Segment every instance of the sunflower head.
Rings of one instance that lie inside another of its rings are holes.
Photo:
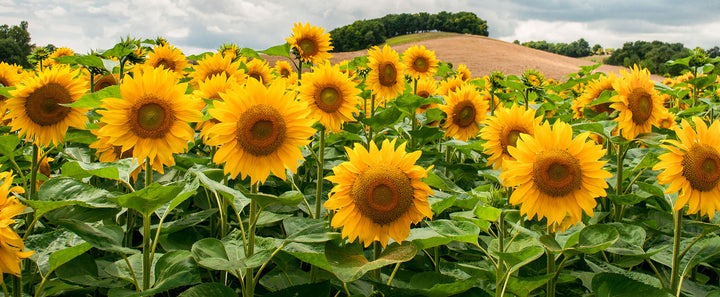
[[[582,95],[575,100],[573,102],[572,108],[574,112],[574,118],[579,119],[583,117],[585,106],[597,113],[605,113],[609,115],[615,110],[610,107],[611,102],[592,105],[590,105],[593,101],[600,97],[604,91],[614,91],[613,84],[617,79],[614,73],[611,72],[609,76],[602,76],[597,79],[590,81],[583,91]]]
[[[415,164],[422,152],[405,153],[405,143],[395,149],[395,141],[384,140],[380,149],[372,141],[368,151],[361,144],[355,144],[354,149],[346,148],[349,160],[333,168],[334,175],[326,178],[336,184],[331,191],[328,200],[324,205],[328,209],[337,211],[330,224],[334,227],[343,227],[342,234],[352,242],[358,239],[367,247],[374,241],[379,241],[381,245],[386,246],[390,238],[398,242],[405,240],[409,235],[411,224],[418,224],[424,217],[432,218],[432,212],[426,198],[434,193],[422,180],[430,169],[425,169]]]
[[[286,61],[278,60],[278,62],[277,60],[273,69],[275,71],[275,75],[285,78],[290,78],[296,75],[293,70],[292,65]]]
[[[376,46],[372,47],[369,51],[369,60],[368,67],[371,69],[367,76],[366,81],[367,84],[374,94],[378,95],[382,99],[387,99],[394,98],[405,90],[405,82],[403,74],[404,70],[404,64],[399,63],[399,56],[397,52],[392,49],[387,45],[384,45],[382,49]]]
[[[108,98],[104,100],[101,106],[104,110],[98,111],[102,116],[101,123],[105,123],[97,131],[98,138],[121,147],[121,153],[132,149],[132,156],[140,163],[146,160],[150,161],[152,166],[162,172],[162,165],[171,166],[175,164],[174,159],[174,154],[184,152],[194,137],[194,130],[190,127],[189,122],[198,122],[202,115],[197,109],[198,105],[195,98],[185,94],[187,84],[178,82],[177,76],[174,72],[161,68],[152,68],[138,73],[134,76],[125,78],[120,87],[121,98]]]
[[[221,95],[223,100],[215,102],[214,107],[208,111],[218,122],[207,132],[213,136],[206,144],[219,147],[213,159],[216,164],[225,163],[225,172],[233,177],[241,174],[243,179],[249,175],[252,182],[264,182],[271,173],[284,180],[286,168],[296,173],[298,162],[304,159],[298,147],[306,145],[315,131],[312,127],[313,121],[309,116],[309,110],[305,104],[294,99],[294,94],[285,91],[285,83],[280,81],[273,83],[267,87],[256,80],[250,78],[245,86],[230,89]]]
[[[65,47],[60,47],[62,48],[58,48],[50,54],[47,58],[43,60],[43,66],[46,67],[50,67],[59,65],[62,64],[58,62],[53,58],[56,58],[66,56],[71,56],[75,55],[74,51],[72,49]]]
[[[228,43],[230,44],[223,44],[218,51],[218,53],[222,55],[224,57],[230,57],[231,60],[234,61],[239,57],[241,56],[240,48],[236,45],[232,43]]]
[[[459,64],[457,69],[456,72],[456,76],[458,77],[465,82],[467,82],[471,80],[472,79],[472,75],[470,71],[465,64]]]
[[[508,149],[514,147],[522,134],[534,135],[534,127],[541,123],[542,117],[535,117],[535,110],[531,109],[526,109],[516,104],[509,108],[501,107],[495,110],[495,115],[488,118],[485,122],[486,126],[480,131],[480,137],[487,141],[484,145],[484,153],[491,155],[488,159],[488,165],[493,165],[494,170],[500,169],[506,159],[515,160],[510,155]]]
[[[148,56],[148,58],[145,62],[146,64],[156,68],[162,67],[175,72],[180,73],[187,67],[187,62],[186,58],[181,51],[177,48],[168,44],[160,46],[155,46],[152,52]]]
[[[302,77],[299,99],[307,104],[311,111],[311,115],[330,131],[335,132],[342,130],[342,123],[354,120],[353,113],[359,113],[358,108],[360,101],[359,95],[360,90],[356,88],[356,83],[345,74],[340,71],[339,65],[330,66],[330,63],[324,63],[314,68],[312,72]]]
[[[670,194],[680,191],[673,210],[681,210],[685,205],[689,206],[688,214],[693,214],[699,212],[703,215],[707,215],[712,219],[716,211],[720,210],[720,206],[717,202],[720,194],[720,153],[718,149],[720,145],[720,122],[714,120],[709,127],[700,117],[693,117],[692,120],[695,124],[695,130],[687,120],[683,119],[680,126],[676,129],[678,140],[666,140],[667,145],[661,145],[669,151],[659,157],[660,161],[654,166],[652,170],[664,170],[657,176],[658,184],[670,184],[664,193]]]
[[[506,78],[505,74],[503,72],[497,71],[492,71],[491,73],[486,79],[487,82],[486,85],[493,90],[500,90],[504,88],[502,84],[502,83]]]
[[[445,135],[449,137],[453,137],[459,140],[466,141],[476,136],[479,131],[479,124],[485,120],[488,112],[489,106],[487,101],[483,100],[479,92],[472,85],[464,85],[454,92],[451,92],[446,98],[446,104],[440,107],[446,113],[447,118],[443,127],[446,130]]]
[[[547,218],[547,227],[563,232],[570,226],[580,222],[583,210],[588,216],[593,216],[593,210],[596,205],[595,197],[605,196],[607,185],[605,179],[613,176],[602,168],[606,161],[600,161],[605,152],[600,145],[588,140],[589,133],[583,133],[574,138],[571,126],[559,120],[552,126],[547,123],[535,127],[534,135],[522,134],[514,147],[509,147],[508,151],[513,159],[504,160],[503,171],[500,176],[505,186],[516,187],[509,200],[512,205],[520,204],[521,214],[525,214],[530,218],[537,216],[538,220]]]
[[[201,81],[224,72],[228,80],[233,80],[238,83],[244,83],[247,77],[244,70],[240,69],[241,63],[240,59],[234,63],[230,56],[224,56],[221,54],[213,54],[211,55],[207,55],[201,59],[195,67],[195,71],[189,75],[192,79],[191,84],[196,87]]]
[[[109,74],[105,75],[99,75],[95,76],[93,90],[95,92],[99,91],[107,87],[120,84],[119,83],[119,74]]]
[[[436,96],[438,92],[437,81],[430,77],[424,78],[419,79],[417,84],[416,95],[424,98],[428,98],[432,96]],[[431,104],[426,104],[419,107],[416,111],[416,113],[422,113],[429,109],[436,108],[439,106],[435,103],[429,103]]]
[[[536,70],[534,69],[527,69],[523,74],[521,78],[524,85],[528,88],[534,90],[538,90],[542,89],[542,88],[545,83],[544,75]]]
[[[247,75],[249,79],[254,79],[259,81],[266,85],[270,84],[272,79],[271,70],[267,63],[260,59],[253,59],[246,63],[247,71]]]
[[[456,91],[459,87],[464,85],[465,83],[462,79],[456,76],[457,77],[451,77],[441,81],[438,88],[438,94],[443,96],[447,96],[451,93]]]
[[[0,283],[2,283],[2,274],[8,273],[19,277],[21,272],[20,265],[21,261],[35,253],[32,251],[25,251],[24,243],[21,237],[17,235],[10,225],[14,223],[13,217],[17,216],[25,210],[25,206],[11,193],[13,189],[12,184],[13,176],[11,172],[0,172],[0,223],[0,252]]]
[[[291,46],[293,50],[300,59],[305,62],[309,62],[315,64],[332,57],[332,54],[329,53],[334,47],[330,45],[331,38],[329,33],[325,33],[325,29],[311,25],[307,22],[304,26],[300,23],[296,23],[292,29],[292,35],[288,38],[286,40]]]
[[[650,80],[648,69],[639,69],[636,64],[630,73],[620,70],[623,75],[623,79],[618,79],[611,85],[618,93],[609,100],[613,102],[610,107],[620,112],[619,116],[615,119],[623,137],[627,139],[634,139],[638,134],[650,132],[653,125],[657,125],[658,118],[664,111],[662,99],[654,88],[654,82]]]
[[[88,87],[85,80],[76,78],[79,74],[79,70],[72,70],[62,64],[52,68],[46,68],[36,75],[29,78],[15,90],[9,92],[14,97],[6,100],[6,107],[10,111],[6,118],[11,120],[12,131],[20,131],[28,141],[34,140],[36,144],[46,146],[52,143],[57,144],[62,142],[68,127],[84,128],[87,119],[85,115],[87,108],[77,108],[61,105],[74,102],[87,91]]]
[[[414,77],[432,77],[436,71],[437,72],[439,61],[436,59],[434,51],[429,51],[423,46],[414,45],[406,50],[403,54],[403,63],[408,74]]]

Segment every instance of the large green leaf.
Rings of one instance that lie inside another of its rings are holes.
[[[181,185],[170,185],[168,186],[157,183],[152,183],[147,187],[135,192],[116,197],[109,198],[114,202],[123,207],[124,207],[136,210],[141,213],[144,217],[148,217],[156,210],[163,205],[177,198],[183,191],[184,187]],[[189,197],[193,192],[185,193]]]
[[[178,295],[178,297],[206,297],[210,296],[217,297],[237,297],[238,295],[234,290],[222,284],[218,283],[204,283],[194,286]]]
[[[302,261],[323,269],[327,271],[331,271],[331,267],[326,256],[325,243],[306,243],[292,242],[283,247],[282,251]]]
[[[427,177],[422,180],[430,186],[441,190],[446,192],[453,193],[464,193],[465,191],[461,188],[456,185],[445,176],[441,174],[435,170],[429,172]]]
[[[57,251],[51,254],[49,258],[49,265],[50,273],[56,269],[60,266],[70,261],[89,250],[93,246],[87,242],[82,244]]]
[[[63,163],[61,170],[64,176],[79,178],[83,178],[93,176],[115,180],[121,180],[127,182],[129,182],[130,173],[140,165],[131,158],[127,158],[112,162],[100,162],[88,163],[80,161],[71,161]]]
[[[569,250],[587,254],[593,254],[603,250],[609,247],[619,239],[619,234],[615,227],[609,225],[599,224],[597,225],[591,225],[586,227],[581,230],[579,235],[578,244]]]
[[[381,131],[383,128],[392,126],[392,125],[400,120],[403,114],[403,112],[393,106],[392,106],[378,112],[373,116],[369,118],[361,119],[361,121],[372,128],[376,131]]]
[[[340,234],[336,232],[327,232],[325,229],[325,221],[321,220],[298,217],[289,217],[283,222],[285,226],[292,225],[303,225],[303,227],[295,232],[289,234],[285,240],[287,242],[301,242],[305,243],[320,242],[336,239],[340,239]]]
[[[201,170],[197,168],[192,168],[188,171],[188,175],[192,174],[196,176],[202,187],[209,190],[214,193],[218,193],[227,200],[232,203],[236,212],[241,212],[245,206],[249,204],[250,200],[242,192],[229,187],[210,178],[207,174],[213,173],[213,170]],[[221,168],[219,171],[224,175]]]
[[[330,297],[330,281],[323,281],[323,282],[307,284],[303,284],[290,287],[264,295],[264,297],[274,297],[297,296]]]
[[[377,288],[387,296],[426,296],[433,297],[456,296],[463,296],[458,295],[470,289],[478,282],[478,278],[472,277],[465,279],[458,279],[446,275],[433,272],[421,272],[412,275],[408,283],[401,283],[399,286],[393,287],[388,286],[383,283],[374,283]],[[488,296],[488,294],[481,292],[475,292],[475,294],[468,296]]]
[[[114,86],[109,86],[99,91],[90,93],[84,95],[74,102],[66,104],[61,104],[69,107],[80,108],[98,108],[102,103],[103,99],[108,98],[122,98],[119,88],[119,85],[112,85]]]
[[[215,270],[226,271],[230,273],[241,280],[243,271],[247,266],[245,262],[243,248],[241,244],[233,242],[229,242],[225,243],[215,238],[205,238],[194,243],[191,250],[192,256],[199,265],[206,268]]]
[[[440,234],[433,229],[425,227],[427,228],[412,228],[410,231],[409,237],[405,240],[413,242],[419,249],[425,249],[438,246],[444,245],[453,241],[449,238]]]
[[[56,222],[60,225],[66,228],[76,234],[95,247],[101,250],[122,254],[134,254],[139,252],[137,250],[123,247],[122,242],[124,234],[122,229],[118,225],[97,226],[93,226],[87,223],[72,219],[63,219]]]
[[[0,154],[4,155],[9,159],[14,159],[15,155],[14,151],[19,144],[20,140],[15,133],[8,135],[4,135],[0,136]]]
[[[427,223],[429,227],[439,234],[455,241],[470,243],[471,244],[478,245],[478,235],[480,232],[480,227],[473,223],[466,221],[437,220],[434,220]]]
[[[249,194],[248,197],[253,200],[257,201],[260,207],[266,207],[270,205],[277,204],[289,206],[297,206],[304,198],[303,194],[299,192],[295,191],[288,191],[278,196],[267,194],[262,193],[256,194]]]
[[[102,260],[96,262],[95,257],[88,253],[84,253],[64,264],[60,266],[55,270],[55,274],[58,278],[70,283],[81,285],[88,287],[113,288],[122,287],[128,285],[128,282],[119,278],[109,276],[105,273],[100,273],[98,262],[102,263]]]
[[[666,291],[634,280],[620,274],[610,273],[599,273],[594,276],[592,280],[592,289],[595,296],[602,297],[620,297],[655,296],[659,297],[664,296],[674,296]]]
[[[75,234],[64,230],[60,230],[58,231],[53,231],[40,234],[34,234],[29,236],[25,242],[26,249],[35,251],[29,258],[36,263],[41,274],[46,276],[50,271],[50,256],[55,252],[83,244],[86,242]]]
[[[291,58],[290,56],[290,52],[291,46],[290,44],[286,42],[285,44],[274,46],[264,50],[258,52],[261,53],[266,54],[270,56],[277,56]]]
[[[325,244],[325,251],[328,262],[335,276],[342,281],[348,283],[356,280],[362,277],[366,272],[389,265],[408,261],[412,259],[418,251],[417,247],[411,242],[405,242],[401,245],[396,243],[389,245],[375,261],[368,261],[363,254],[363,250],[360,244],[353,244],[339,245],[335,242],[330,241]]]

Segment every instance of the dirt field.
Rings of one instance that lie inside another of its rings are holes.
[[[459,63],[466,64],[474,78],[484,76],[495,70],[501,71],[507,74],[521,75],[526,69],[533,68],[543,73],[546,77],[562,81],[567,74],[578,72],[580,66],[594,65],[591,61],[568,57],[530,48],[507,42],[482,36],[470,35],[457,36],[426,40],[392,46],[392,48],[400,53],[415,44],[423,45],[429,50],[433,50],[439,60],[452,63],[456,68]],[[367,55],[367,51],[334,53],[331,62],[337,63],[343,60],[350,60],[357,56]],[[622,67],[607,65],[603,65],[595,71],[607,73],[613,72],[617,75]],[[271,57],[267,59],[272,67],[278,58]],[[661,76],[654,75],[650,78],[656,81],[663,81]]]

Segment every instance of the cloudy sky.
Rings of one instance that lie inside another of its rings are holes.
[[[512,42],[517,39],[521,41],[542,40],[568,43],[583,37],[592,45],[597,44],[607,47],[620,48],[624,42],[639,40],[673,42],[679,42],[690,48],[698,47],[709,48],[720,44],[720,0],[641,0],[637,1],[617,0],[532,1],[470,0],[273,0],[134,0],[130,1],[48,0],[0,0],[0,24],[18,25],[22,20],[28,20],[32,43],[40,45],[50,44],[69,47],[83,54],[92,49],[108,49],[125,36],[144,38],[164,37],[188,54],[195,54],[219,48],[225,42],[259,50],[284,43],[294,23],[301,22],[324,28],[328,31],[360,19],[378,18],[390,13],[447,12],[470,11],[488,22],[490,37]]]

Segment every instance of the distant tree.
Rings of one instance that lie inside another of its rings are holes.
[[[582,38],[569,44],[563,43],[549,43],[543,40],[541,41],[531,41],[522,43],[523,46],[550,52],[562,55],[573,57],[583,57],[588,56],[592,54],[592,52],[587,41]]]
[[[601,54],[603,53],[603,49],[601,45],[599,44],[595,44],[592,48],[592,52],[595,54]]]
[[[659,41],[649,42],[645,41],[626,42],[621,49],[615,49],[607,60],[606,64],[630,67],[636,64],[647,69],[652,73],[662,75],[668,74],[673,76],[681,74],[682,66],[678,65],[670,66],[665,63],[669,60],[677,60],[691,55],[691,51],[680,43],[667,43]]]
[[[514,44],[518,44],[519,46],[520,42],[520,41],[516,39],[516,40],[513,41]]]
[[[715,46],[711,48],[706,50],[706,53],[709,58],[714,58],[720,56],[720,47],[716,46]]]
[[[17,64],[27,68],[32,67],[27,60],[27,56],[31,54],[32,48],[35,46],[30,44],[30,35],[28,31],[28,21],[22,21],[19,26],[15,25],[11,27],[7,24],[0,26],[0,61]]]

